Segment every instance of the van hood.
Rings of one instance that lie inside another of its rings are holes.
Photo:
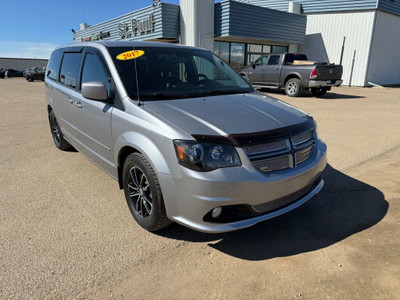
[[[164,119],[178,127],[188,134],[198,139],[208,140],[212,137],[244,136],[248,137],[247,141],[237,142],[233,144],[251,143],[254,136],[260,135],[260,133],[276,133],[291,135],[308,127],[315,127],[311,117],[302,111],[286,103],[271,97],[258,93],[252,93],[248,94],[224,95],[201,98],[195,98],[160,101],[148,101],[144,102],[143,109],[155,116],[159,118]]]

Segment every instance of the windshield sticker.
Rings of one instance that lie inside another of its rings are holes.
[[[129,51],[121,53],[115,57],[119,60],[129,60],[137,58],[143,55],[144,55],[145,52],[142,50],[133,50]]]

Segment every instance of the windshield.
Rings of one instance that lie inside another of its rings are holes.
[[[228,65],[211,52],[205,50],[169,47],[138,47],[134,50],[141,50],[145,53],[133,59],[123,60],[116,59],[119,54],[132,50],[132,47],[110,47],[109,51],[113,59],[128,94],[133,99],[140,97],[140,100],[159,100],[198,97],[210,95],[218,95],[254,92],[253,88],[238,74]]]

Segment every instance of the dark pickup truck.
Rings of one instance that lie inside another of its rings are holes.
[[[25,77],[27,81],[32,82],[35,80],[40,80],[44,81],[45,73],[45,67],[32,67],[25,70]]]
[[[262,56],[248,66],[242,67],[238,72],[244,77],[256,88],[284,88],[287,95],[293,97],[300,96],[303,90],[310,90],[316,96],[320,96],[324,94],[334,86],[340,86],[343,81],[341,80],[343,69],[341,65],[330,64],[319,62],[312,62],[307,60],[307,56],[303,54],[298,54],[289,53],[285,54],[273,54]]]

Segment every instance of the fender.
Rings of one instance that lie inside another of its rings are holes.
[[[158,147],[153,141],[143,134],[138,132],[131,131],[129,132],[125,132],[116,139],[114,145],[114,159],[116,163],[117,167],[120,167],[119,156],[122,149],[126,147],[131,147],[135,149],[145,156],[148,160],[152,166],[154,170],[158,173],[167,175],[172,174],[171,168],[168,164],[166,154],[161,152]],[[173,147],[172,141],[170,146]],[[176,160],[176,157],[173,158]]]

